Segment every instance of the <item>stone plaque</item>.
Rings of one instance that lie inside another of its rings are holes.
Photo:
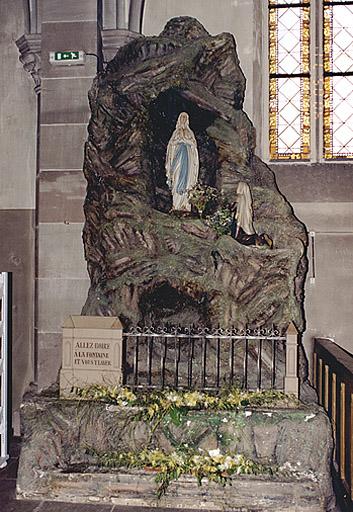
[[[62,367],[60,373],[60,396],[73,398],[72,387],[84,387],[94,384],[103,384],[112,385],[121,384],[122,380],[122,325],[118,317],[84,316],[70,316],[63,325],[63,350]]]

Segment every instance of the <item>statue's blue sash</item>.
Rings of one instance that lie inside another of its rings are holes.
[[[187,185],[189,169],[189,157],[188,153],[187,144],[182,142],[178,143],[172,165],[173,174],[176,170],[180,161],[179,175],[174,178],[177,179],[176,189],[177,193],[181,194],[185,193],[187,189]]]

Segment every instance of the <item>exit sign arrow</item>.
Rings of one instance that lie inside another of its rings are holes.
[[[85,52],[77,50],[69,50],[67,51],[57,51],[49,53],[49,62],[53,65],[83,65],[85,62]]]

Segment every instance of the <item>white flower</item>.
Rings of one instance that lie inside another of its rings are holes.
[[[170,455],[170,459],[174,461],[174,462],[178,464],[182,464],[183,463],[183,459],[181,455],[176,452],[172,452]]]
[[[250,411],[245,411],[245,417],[248,417],[252,415],[252,412]]]
[[[178,399],[179,398],[177,394],[173,393],[169,393],[166,395],[166,399],[172,402],[176,402]]]
[[[108,405],[106,405],[106,410],[110,412],[115,412],[119,410],[119,406],[118,405],[110,404]]]
[[[307,415],[304,420],[305,422],[309,422],[308,421],[316,416],[316,414],[312,413],[314,414]]]
[[[295,467],[288,461],[286,461],[279,469],[283,471],[287,471],[287,470],[291,471],[295,471]]]
[[[228,421],[228,419],[227,418],[223,418],[222,421],[223,423],[227,423]]]
[[[234,463],[234,459],[232,457],[228,456],[227,456],[222,464],[219,466],[221,470],[226,470],[230,469],[233,465]]]
[[[218,447],[217,449],[209,450],[208,452],[211,458],[212,457],[216,457],[220,455],[220,450]]]
[[[189,427],[191,425],[191,421],[189,420],[187,420],[186,425]]]

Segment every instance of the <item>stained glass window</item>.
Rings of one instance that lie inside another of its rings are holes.
[[[325,159],[353,158],[353,1],[323,1],[324,13],[324,155]]]
[[[270,70],[269,93],[270,107],[269,118],[270,158],[274,160],[304,160],[310,158],[310,1],[286,0],[269,0],[269,66]]]

